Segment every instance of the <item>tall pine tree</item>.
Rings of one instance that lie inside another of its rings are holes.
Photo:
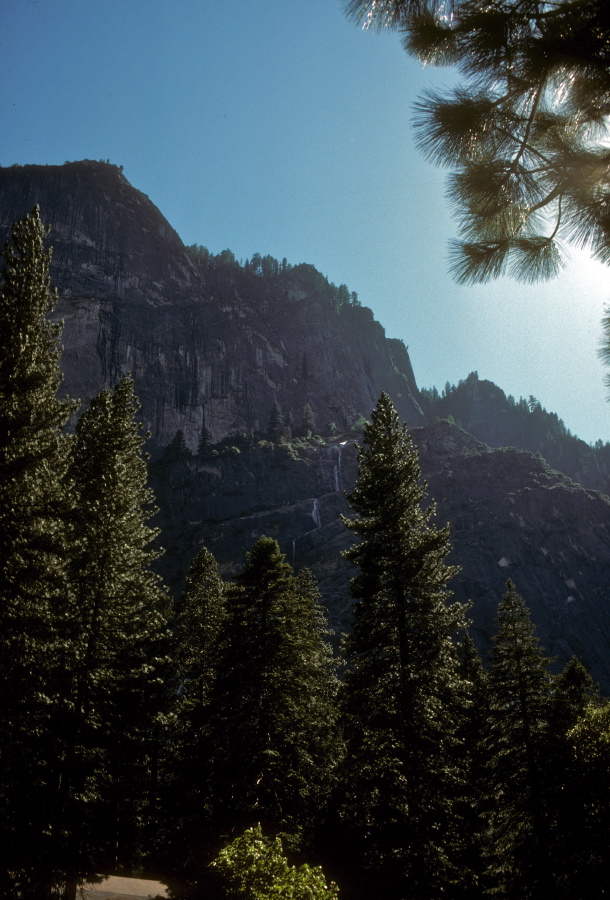
[[[455,821],[452,799],[457,789],[453,756],[455,737],[455,696],[459,686],[458,659],[452,640],[463,620],[463,607],[458,604],[448,605],[447,583],[456,570],[443,562],[450,549],[448,527],[438,528],[433,524],[434,506],[421,507],[426,495],[415,446],[405,425],[401,424],[389,397],[383,392],[364,430],[364,446],[360,449],[358,479],[349,500],[357,516],[344,522],[361,540],[344,555],[361,570],[350,585],[356,602],[353,628],[344,645],[349,667],[342,696],[347,755],[344,778],[343,815],[359,853],[386,883],[386,891],[422,898],[437,898],[457,877],[453,853]]]
[[[69,442],[61,430],[74,406],[70,400],[57,400],[61,377],[58,363],[61,326],[47,320],[58,298],[50,286],[51,251],[44,250],[45,230],[38,207],[12,227],[12,241],[2,251],[0,298],[0,844],[5,865],[0,865],[0,895],[8,897],[45,896],[50,888],[47,875],[52,853],[49,831],[57,774],[53,758],[61,691],[57,679],[62,667],[62,640],[66,610],[66,567],[69,551],[66,523],[69,501],[63,482]]]
[[[231,833],[260,822],[267,830],[291,836],[294,844],[308,830],[323,804],[339,749],[336,726],[335,698],[337,682],[331,648],[325,640],[326,626],[314,581],[306,573],[295,579],[275,539],[260,537],[249,554],[247,562],[227,598],[227,615],[218,670],[211,698],[210,741],[212,783],[211,798],[214,826],[218,833]]]
[[[550,884],[548,833],[548,804],[543,787],[552,686],[549,664],[535,635],[528,608],[510,580],[498,610],[498,630],[492,646],[489,678],[490,700],[490,717],[488,741],[489,769],[489,865],[490,889],[500,896],[538,897],[549,896]]]
[[[173,623],[172,660],[177,701],[176,714],[165,743],[163,803],[164,823],[159,850],[167,868],[178,881],[183,874],[188,878],[203,862],[202,850],[208,830],[209,804],[209,770],[205,763],[210,694],[218,671],[220,651],[220,635],[225,618],[225,587],[219,575],[217,562],[205,547],[198,552],[191,565],[185,587],[176,605]]]
[[[98,394],[78,423],[70,463],[70,482],[78,500],[76,519],[79,547],[72,569],[74,600],[71,622],[72,645],[70,712],[64,748],[59,820],[64,840],[63,866],[66,874],[66,897],[74,897],[75,884],[84,875],[110,867],[128,868],[137,861],[151,783],[151,763],[154,755],[153,724],[162,707],[169,599],[150,565],[158,554],[149,546],[158,533],[146,523],[154,511],[151,492],[146,488],[147,468],[142,452],[143,440],[135,415],[139,405],[130,378],[124,378],[114,389]]]

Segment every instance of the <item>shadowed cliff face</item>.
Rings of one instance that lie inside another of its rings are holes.
[[[578,486],[527,451],[492,449],[445,420],[419,429],[424,417],[405,344],[388,339],[367,308],[333,303],[325,280],[309,266],[298,266],[268,279],[234,266],[201,266],[148,198],[130,186],[116,167],[98,163],[72,163],[61,167],[27,166],[0,170],[0,233],[39,202],[44,220],[51,224],[54,253],[52,276],[62,298],[56,316],[63,319],[65,390],[85,401],[132,371],[155,457],[150,476],[159,500],[165,554],[160,566],[174,590],[179,590],[191,559],[203,543],[216,555],[227,578],[236,573],[259,534],[275,536],[294,567],[312,567],[336,631],[348,629],[352,611],[347,586],[351,572],[341,555],[351,539],[339,516],[350,513],[345,495],[353,486],[357,470],[356,435],[348,430],[359,413],[368,416],[383,389],[390,394],[402,418],[413,428],[430,494],[438,503],[438,523],[452,522],[453,549],[450,561],[462,567],[452,584],[457,600],[471,600],[475,636],[482,650],[489,648],[497,605],[509,576],[530,606],[545,649],[562,665],[576,652],[606,689],[610,691],[610,598],[607,573],[610,556],[610,500]],[[299,423],[303,405],[312,405],[322,434],[333,421],[343,436],[325,444],[312,442],[296,452],[266,443],[246,449],[196,456],[203,424],[211,443],[240,432],[264,430],[275,401]],[[492,441],[519,442],[486,420],[480,385],[473,385],[459,412]],[[162,453],[181,429],[186,442],[172,453]]]
[[[576,653],[608,692],[610,687],[610,585],[606,576],[610,554],[610,499],[574,484],[530,452],[515,450],[493,450],[452,424],[441,422],[413,430],[430,496],[437,501],[437,521],[441,526],[450,521],[453,549],[448,561],[461,567],[451,585],[456,600],[472,602],[473,635],[484,654],[489,649],[498,603],[510,577],[529,604],[538,634],[548,655],[556,656],[560,668]],[[275,536],[293,567],[310,566],[319,582],[332,626],[339,632],[347,630],[352,616],[347,583],[354,572],[341,556],[353,538],[339,518],[351,512],[344,493],[352,490],[358,469],[355,437],[347,435],[330,444],[305,451],[296,460],[280,447],[204,461],[184,454],[181,459],[157,461],[153,468],[153,482],[161,505],[160,522],[168,552],[162,562],[163,572],[176,590],[191,559],[203,543],[218,557],[225,578],[235,574],[260,534]]]
[[[61,297],[55,316],[63,320],[65,390],[85,401],[131,371],[142,406],[142,420],[153,437],[152,450],[167,445],[181,429],[189,448],[196,450],[203,425],[215,442],[230,433],[264,430],[272,407],[277,402],[299,422],[304,404],[311,404],[321,430],[334,421],[341,430],[361,414],[368,414],[383,389],[390,393],[402,416],[413,425],[423,421],[407,350],[401,342],[387,340],[382,328],[367,308],[333,305],[323,289],[327,283],[317,272],[318,284],[298,268],[268,279],[234,266],[203,270],[193,260],[172,228],[146,196],[133,188],[114,165],[83,162],[56,167],[29,166],[0,169],[0,231],[7,232],[10,224],[39,203],[43,220],[52,226],[50,241],[54,247],[52,279]]]
[[[451,416],[460,427],[492,447],[512,446],[540,454],[552,467],[561,471],[583,486],[610,494],[610,445],[598,442],[594,448],[571,434],[556,414],[547,412],[532,396],[529,402],[522,398],[517,402],[511,397],[507,397],[501,389],[490,381],[479,379],[477,372],[473,372],[456,386],[447,386],[442,395],[425,389],[422,393],[422,405],[429,421]]]

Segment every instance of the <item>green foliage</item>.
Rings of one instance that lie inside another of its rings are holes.
[[[247,830],[222,850],[211,865],[221,874],[226,885],[227,897],[237,900],[319,900],[338,900],[338,888],[333,882],[328,885],[320,867],[311,867],[306,864],[296,867],[289,864],[283,853],[282,843],[279,837],[272,840],[264,837],[260,825]]]
[[[557,885],[556,896],[565,900],[585,900],[590,897],[603,896],[607,889],[607,876],[610,857],[607,838],[610,822],[610,708],[609,702],[589,701],[571,728],[563,736],[562,746],[568,750],[564,758],[564,769],[555,798],[557,819],[553,833],[554,867]]]
[[[498,608],[498,630],[492,646],[489,678],[490,700],[490,718],[487,748],[489,763],[489,836],[490,876],[495,889],[509,896],[542,896],[548,886],[548,835],[547,799],[543,789],[548,743],[548,725],[551,707],[552,683],[548,661],[543,655],[526,605],[509,579],[506,592]]]
[[[134,864],[138,857],[152,755],[156,752],[152,735],[154,722],[163,706],[170,600],[149,565],[159,555],[149,547],[158,532],[146,523],[154,511],[151,491],[146,487],[147,469],[142,453],[143,438],[134,417],[139,406],[130,378],[125,378],[111,391],[100,392],[78,423],[70,460],[70,480],[77,502],[75,529],[78,539],[72,565],[74,601],[70,623],[70,703],[64,741],[60,796],[61,823],[65,839],[66,864],[74,873],[96,871],[102,866]],[[116,804],[121,804],[120,821],[116,817]]]
[[[489,697],[488,676],[476,647],[470,635],[466,632],[459,644],[461,691],[459,695],[458,724],[459,765],[463,788],[456,800],[456,813],[460,822],[460,831],[458,845],[458,864],[462,874],[462,891],[460,895],[471,900],[483,896],[484,878],[486,864],[483,853],[487,828],[485,799],[487,792],[488,774],[486,766],[485,741],[489,716]]]
[[[193,705],[201,707],[205,705],[216,671],[218,652],[218,638],[225,618],[224,589],[216,561],[207,548],[203,547],[192,562],[184,589],[175,609],[173,624],[173,661],[176,668],[176,677],[180,687],[181,705],[186,706]]]
[[[283,437],[285,425],[283,413],[280,405],[276,402],[271,411],[266,434],[270,441],[274,443],[279,443]]]
[[[359,412],[355,417],[350,429],[353,433],[357,433],[359,434],[363,432],[369,421]]]
[[[300,833],[308,830],[323,805],[340,748],[336,731],[335,697],[337,685],[331,649],[325,639],[326,626],[313,579],[305,572],[295,579],[275,540],[263,537],[256,542],[235,585],[226,593],[227,616],[221,638],[220,657],[210,703],[209,723],[211,798],[215,828],[221,834],[224,828],[245,827],[259,821],[276,832],[283,831],[297,840]]]
[[[162,831],[160,853],[175,876],[186,872],[192,874],[201,856],[200,836],[202,819],[206,814],[208,771],[202,762],[207,757],[207,728],[210,696],[219,665],[219,639],[225,619],[225,587],[219,575],[216,560],[204,546],[191,563],[185,587],[176,605],[173,622],[172,659],[174,667],[173,687],[177,696],[175,716],[170,725],[171,731],[167,734],[164,765],[163,806],[166,827]]]
[[[529,282],[554,276],[563,265],[562,242],[589,247],[600,261],[610,263],[610,224],[606,210],[610,193],[606,122],[610,109],[610,62],[607,50],[610,21],[608,5],[600,0],[559,0],[555,3],[513,0],[455,0],[449,16],[443,0],[349,0],[347,13],[364,24],[398,29],[403,34],[405,49],[424,63],[457,65],[467,82],[446,93],[426,92],[418,103],[415,122],[420,148],[433,162],[453,169],[448,192],[455,206],[464,240],[455,244],[453,270],[458,282],[475,283],[507,273],[519,280]]]
[[[64,642],[69,593],[66,587],[66,571],[70,553],[68,515],[72,504],[64,483],[70,439],[63,437],[62,428],[76,404],[56,397],[61,380],[58,363],[61,326],[47,321],[58,297],[50,287],[49,271],[51,252],[44,249],[45,230],[38,207],[12,227],[12,239],[2,250],[0,297],[0,597],[0,800],[0,841],[11,872],[0,869],[0,895],[18,897],[29,891],[43,895],[50,885],[43,884],[54,852],[50,828],[53,813],[57,773],[56,742],[61,729],[62,675],[64,664]],[[30,849],[36,847],[35,859]]]
[[[300,433],[305,438],[310,439],[315,434],[316,426],[316,418],[311,406],[308,402],[304,407],[302,413],[302,417]]]
[[[435,505],[421,508],[426,495],[415,447],[405,425],[401,424],[389,397],[383,393],[364,431],[364,447],[360,449],[358,479],[349,500],[358,517],[343,522],[362,540],[344,554],[361,572],[351,581],[351,592],[357,603],[352,631],[345,640],[345,654],[349,664],[342,696],[348,765],[344,773],[343,817],[353,832],[357,847],[372,868],[418,897],[437,897],[457,876],[451,856],[456,822],[452,802],[457,786],[453,756],[456,734],[456,697],[461,687],[453,638],[462,624],[463,608],[458,603],[448,607],[447,583],[456,570],[443,562],[450,548],[448,527],[439,529],[431,523]]]

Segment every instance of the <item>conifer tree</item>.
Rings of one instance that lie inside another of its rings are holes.
[[[549,799],[548,824],[554,896],[568,900],[603,895],[610,858],[606,840],[599,837],[608,832],[608,817],[605,824],[600,820],[599,811],[608,808],[610,785],[610,768],[600,758],[596,750],[593,754],[595,761],[593,765],[580,740],[588,726],[582,727],[587,718],[592,722],[601,704],[598,692],[589,673],[580,661],[573,657],[555,680],[549,720],[549,731],[543,771],[545,793]]]
[[[447,583],[456,570],[443,562],[450,548],[448,527],[438,529],[431,521],[435,504],[421,508],[426,495],[415,447],[405,425],[401,424],[389,397],[383,392],[365,428],[356,486],[348,499],[357,517],[343,521],[361,540],[344,555],[361,570],[350,584],[356,604],[352,631],[344,645],[349,665],[343,695],[346,754],[343,813],[358,851],[380,876],[393,882],[401,897],[407,885],[412,898],[437,897],[455,880],[453,799],[457,786],[452,755],[455,738],[456,692],[459,688],[458,659],[452,640],[462,622],[463,608],[458,604],[448,605]]]
[[[95,397],[77,425],[76,437],[70,460],[70,476],[78,501],[76,524],[80,547],[72,569],[75,599],[71,624],[72,665],[71,710],[64,747],[60,815],[64,837],[64,869],[73,876],[67,879],[66,897],[73,896],[78,877],[107,867],[133,864],[139,853],[138,843],[150,785],[150,766],[153,753],[152,726],[163,705],[163,684],[169,607],[167,595],[150,565],[158,555],[150,546],[157,533],[146,523],[154,511],[151,491],[146,487],[147,469],[141,448],[144,441],[134,417],[139,405],[133,393],[133,382],[127,376],[111,392],[106,390]]]
[[[313,580],[306,573],[295,579],[275,540],[261,536],[248,556],[247,563],[227,596],[227,612],[219,664],[211,698],[210,735],[213,823],[216,834],[231,833],[260,822],[266,829],[291,835],[293,843],[308,829],[323,803],[338,752],[335,701],[337,682],[331,650],[325,639],[326,626]]]
[[[396,28],[402,33],[405,49],[425,64],[457,66],[465,81],[449,92],[426,92],[417,105],[416,125],[420,148],[433,162],[453,169],[448,194],[457,209],[462,240],[453,247],[454,274],[460,282],[482,282],[506,273],[526,282],[552,277],[564,264],[564,245],[587,246],[600,261],[610,263],[610,226],[607,209],[610,186],[606,132],[610,106],[609,5],[603,0],[450,0],[346,0],[347,14],[367,26]]]
[[[455,896],[474,900],[484,894],[486,864],[484,857],[486,817],[487,772],[485,762],[485,739],[489,716],[489,698],[488,677],[479,653],[468,631],[459,644],[461,689],[460,695],[461,703],[458,731],[459,746],[458,765],[463,788],[457,799],[456,816],[459,823],[459,865],[462,871],[460,891],[455,891]]]
[[[301,428],[300,432],[303,437],[310,439],[315,432],[316,426],[316,418],[311,406],[308,402],[303,408]]]
[[[544,897],[549,888],[548,803],[543,789],[552,684],[548,661],[543,654],[526,605],[509,579],[506,592],[498,608],[498,630],[491,649],[490,690],[490,720],[488,741],[490,810],[489,815],[490,860],[489,871],[492,889],[501,896]]]
[[[282,439],[284,431],[284,416],[280,405],[276,402],[273,407],[270,415],[267,429],[267,433],[270,441],[277,443]]]
[[[58,367],[61,326],[47,321],[58,297],[50,287],[49,270],[52,252],[44,249],[45,230],[37,207],[12,227],[12,239],[2,250],[0,303],[0,843],[5,864],[0,865],[0,895],[14,898],[33,893],[44,898],[50,854],[49,825],[57,772],[53,761],[60,694],[58,676],[62,663],[62,639],[66,610],[66,566],[69,556],[66,523],[69,501],[63,485],[69,441],[62,434],[62,428],[75,406],[71,401],[56,399],[62,376]]]
[[[172,658],[177,706],[170,733],[167,737],[164,764],[165,771],[163,805],[165,826],[162,830],[161,853],[175,877],[190,872],[201,862],[201,836],[208,813],[208,770],[205,764],[209,698],[218,668],[220,647],[219,638],[225,617],[225,587],[219,575],[217,561],[204,546],[197,554],[191,565],[184,589],[176,606],[173,622]]]
[[[218,640],[225,615],[224,588],[216,560],[207,548],[203,547],[196,556],[191,565],[184,590],[176,606],[174,617],[173,651],[172,656],[178,682],[182,709],[203,709],[207,703],[216,672],[219,651]]]
[[[562,876],[556,896],[570,900],[586,900],[593,897],[605,897],[608,892],[608,868],[610,864],[610,851],[608,841],[610,825],[610,701],[588,704],[574,726],[567,734],[572,752],[572,763],[568,797],[571,799],[568,824],[562,845],[566,855],[563,861]]]

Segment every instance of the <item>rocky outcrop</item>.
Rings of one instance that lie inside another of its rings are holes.
[[[26,166],[0,169],[0,234],[38,203],[44,220],[50,224],[53,253],[52,278],[61,298],[56,314],[63,320],[65,390],[85,401],[130,371],[135,380],[145,426],[153,435],[153,453],[168,444],[181,429],[189,449],[196,450],[203,425],[213,441],[234,433],[264,430],[272,407],[277,402],[299,422],[304,404],[311,404],[321,430],[333,421],[340,430],[371,409],[383,388],[390,393],[402,415],[414,426],[423,420],[407,349],[398,341],[389,341],[367,307],[332,303],[327,281],[310,266],[299,266],[266,278],[234,265],[201,268],[181,243],[180,238],[148,198],[130,185],[116,166],[83,161],[62,166]]]
[[[479,378],[475,371],[456,385],[447,384],[441,396],[435,391],[423,390],[421,399],[428,421],[449,417],[465,430],[493,448],[512,446],[539,454],[554,468],[564,473],[585,487],[610,493],[610,445],[599,442],[593,447],[571,434],[555,413],[549,413],[532,397],[515,401],[492,382]]]
[[[606,574],[610,555],[610,500],[599,492],[582,488],[569,478],[553,470],[539,457],[525,450],[488,448],[445,421],[416,431],[423,466],[433,496],[437,500],[439,520],[451,522],[453,549],[450,561],[462,567],[452,584],[457,599],[471,601],[475,637],[483,651],[489,648],[498,602],[509,577],[530,606],[538,635],[547,654],[557,658],[557,666],[563,666],[572,655],[577,654],[608,693],[610,689],[610,585]]]

